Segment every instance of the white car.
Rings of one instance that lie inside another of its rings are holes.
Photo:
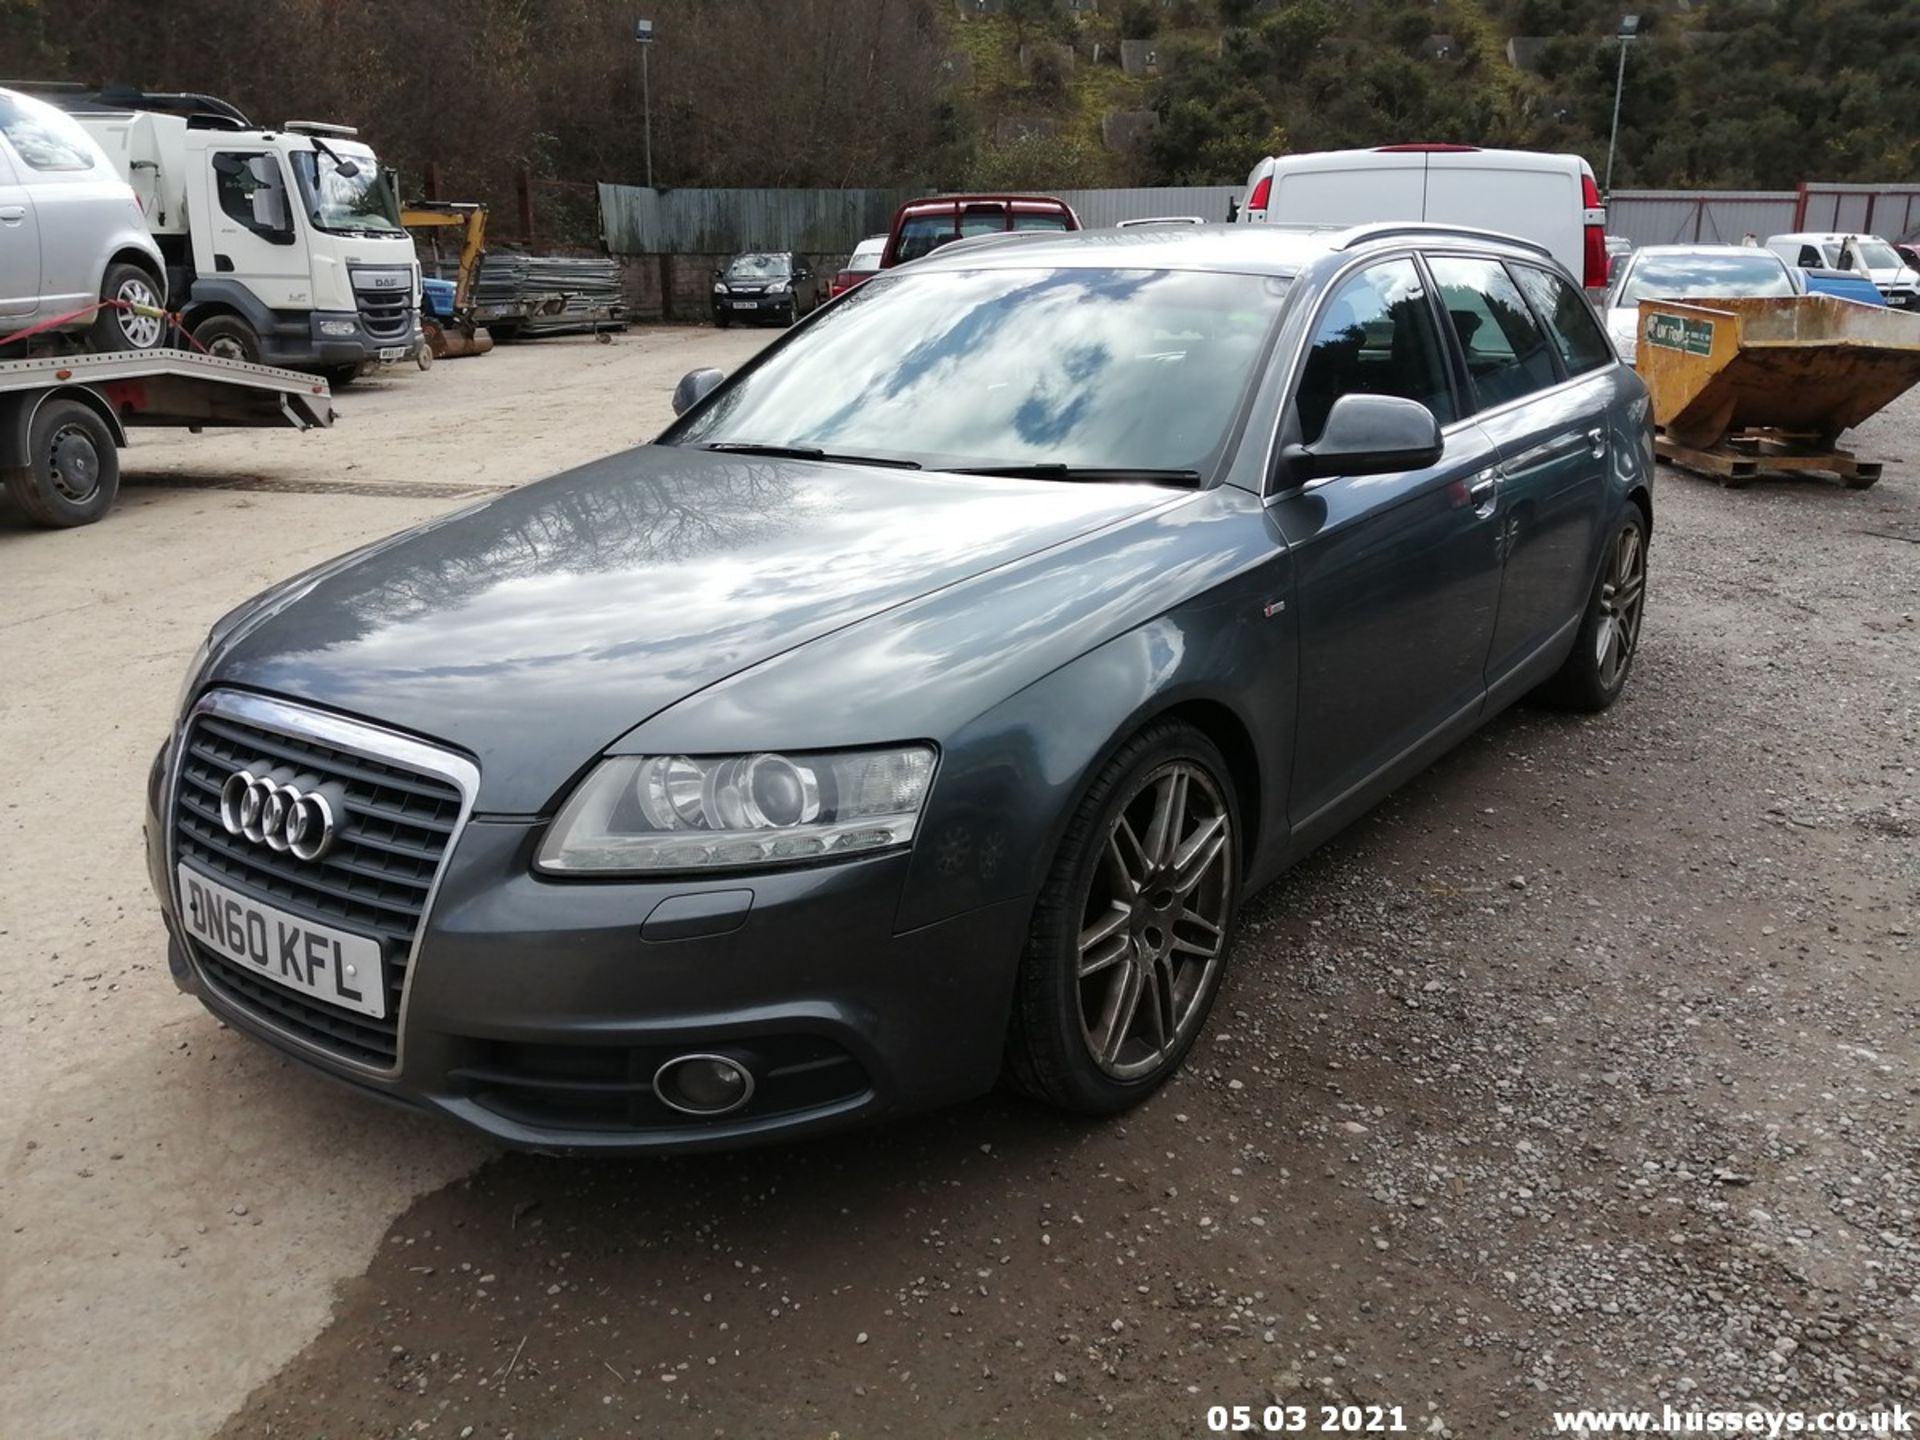
[[[1621,259],[1603,308],[1607,331],[1622,361],[1634,364],[1639,330],[1639,302],[1644,299],[1687,300],[1720,296],[1789,296],[1806,292],[1805,279],[1772,250],[1742,245],[1673,245],[1644,247]]]
[[[158,347],[166,337],[165,322],[152,313],[167,298],[166,267],[134,194],[95,141],[65,112],[30,97],[0,88],[0,339],[73,315],[52,329],[84,333],[95,350],[142,350]],[[20,357],[18,344],[0,350],[0,360]]]
[[[1765,243],[1767,249],[1781,256],[1791,266],[1802,269],[1836,269],[1863,275],[1870,279],[1891,307],[1920,311],[1920,274],[1909,267],[1890,243],[1877,236],[1838,232],[1804,232],[1771,236]]]
[[[1502,232],[1543,246],[1589,290],[1602,290],[1610,279],[1604,208],[1591,167],[1580,156],[1442,144],[1420,144],[1266,157],[1250,171],[1238,222],[1340,227],[1386,221],[1430,222]]]

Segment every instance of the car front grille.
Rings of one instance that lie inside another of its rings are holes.
[[[391,1068],[397,1061],[399,1013],[411,951],[429,896],[462,814],[460,789],[444,778],[214,711],[197,714],[185,736],[174,803],[173,835],[176,857],[222,883],[297,916],[377,938],[381,943],[387,995],[386,1017],[378,1019],[330,1005],[263,979],[196,940],[189,942],[200,970],[231,1004],[330,1053],[373,1067]],[[220,792],[228,777],[242,768],[259,775],[273,769],[344,787],[345,803],[336,842],[320,860],[310,862],[227,833],[220,819]]]
[[[356,302],[361,322],[370,336],[379,340],[405,340],[411,332],[413,318],[410,296],[404,291],[363,291],[356,291]]]

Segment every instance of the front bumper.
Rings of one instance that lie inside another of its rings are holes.
[[[458,836],[422,930],[399,1013],[398,1058],[389,1072],[353,1062],[285,1029],[228,983],[178,924],[171,895],[164,758],[149,781],[149,870],[166,919],[172,978],[226,1023],[326,1074],[388,1099],[439,1112],[512,1146],[556,1152],[633,1153],[715,1149],[813,1133],[971,1098],[994,1085],[1029,901],[1007,901],[904,934],[893,928],[909,860],[901,854],[801,870],[662,882],[554,882],[533,875],[531,864],[542,822],[472,820]],[[694,1052],[728,1055],[755,1073],[755,1095],[743,1110],[715,1120],[678,1114],[653,1096],[650,1077],[666,1058]],[[689,909],[719,910],[722,919],[663,923],[658,906],[673,899],[747,891]]]
[[[780,295],[730,296],[712,295],[712,304],[715,317],[743,320],[786,320],[795,313],[795,297],[790,293]]]

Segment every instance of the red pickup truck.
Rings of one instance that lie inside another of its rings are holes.
[[[1054,197],[1001,195],[952,195],[917,199],[903,204],[895,214],[881,262],[882,270],[914,260],[955,239],[1010,231],[1073,231],[1082,228],[1072,208]]]

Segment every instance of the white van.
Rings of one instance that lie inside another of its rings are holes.
[[[1464,225],[1511,234],[1543,245],[1589,289],[1604,288],[1608,279],[1604,210],[1592,169],[1580,156],[1423,143],[1273,157],[1260,160],[1250,174],[1238,221],[1340,226],[1398,219]]]
[[[1920,275],[1908,267],[1891,244],[1878,236],[1840,232],[1804,232],[1770,236],[1764,245],[1790,265],[1803,269],[1837,269],[1864,276],[1871,280],[1890,306],[1907,310],[1920,309]]]

